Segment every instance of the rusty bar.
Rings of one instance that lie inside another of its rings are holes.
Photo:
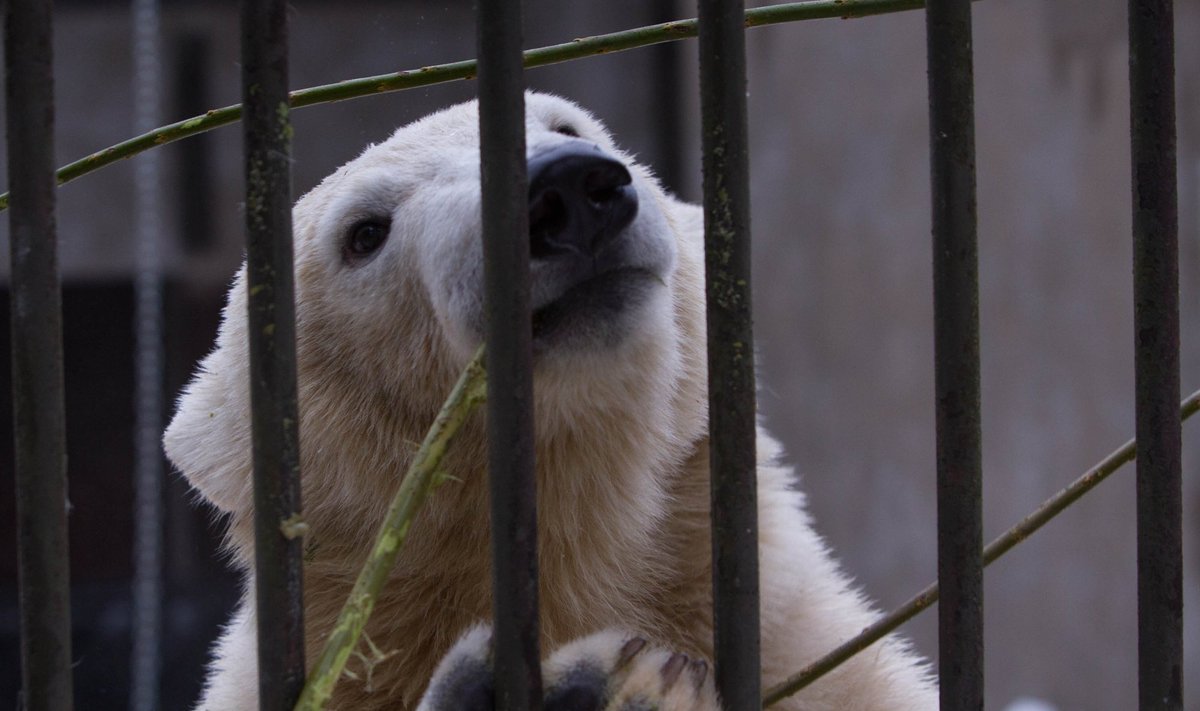
[[[12,358],[17,513],[23,709],[30,711],[68,711],[73,705],[71,658],[65,421],[60,282],[55,221],[54,126],[52,54],[52,3],[47,0],[10,0],[5,10],[5,44],[8,177],[12,195],[10,218]]]
[[[254,472],[256,587],[260,710],[271,711],[291,710],[303,688],[305,671],[302,587],[302,540],[284,535],[282,525],[300,514],[300,488],[290,161],[291,128],[288,103],[287,4],[284,0],[243,0],[241,17],[246,199],[247,276],[250,335],[250,367]]]
[[[1180,357],[1173,12],[1172,0],[1129,0],[1129,18],[1134,266],[1137,472],[1139,708],[1143,711],[1182,710],[1182,554],[1181,427],[1176,405],[1180,390]]]
[[[750,217],[744,21],[742,0],[701,0],[699,7],[699,43],[702,122],[703,180],[706,249],[711,495],[712,506],[714,638],[716,682],[727,709],[738,711],[761,708],[758,545],[757,538],[755,383],[750,274]]]
[[[926,4],[931,152],[935,343],[935,377],[937,446],[939,623],[940,708],[961,711],[983,708],[983,592],[981,464],[980,374],[973,83],[970,0],[931,0]]]
[[[493,551],[493,599],[495,704],[498,711],[538,711],[542,698],[539,645],[538,581],[534,460],[532,368],[532,334],[530,298],[527,173],[525,134],[522,16],[520,0],[479,0],[477,7],[482,214],[487,319],[486,356],[488,375],[487,410]]]

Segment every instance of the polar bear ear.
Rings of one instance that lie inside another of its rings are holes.
[[[231,288],[214,351],[203,360],[179,399],[177,410],[163,437],[164,448],[169,459],[199,493],[218,508],[227,512],[248,510],[252,504],[251,444],[249,406],[248,349],[246,338],[246,305],[243,269]]]

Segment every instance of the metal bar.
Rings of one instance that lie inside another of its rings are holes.
[[[181,144],[177,151],[177,159],[174,178],[178,186],[173,209],[180,232],[179,238],[186,255],[203,254],[214,248],[219,239],[220,229],[216,227],[212,207],[215,189],[220,180],[215,174],[215,142],[211,136],[205,135]],[[208,89],[210,79],[213,53],[211,43],[216,40],[198,30],[185,32],[172,31],[170,54],[164,61],[174,70],[167,83],[172,89],[170,100],[172,114],[190,116],[204,111],[204,107],[211,105]]]
[[[538,580],[534,462],[532,364],[532,334],[530,298],[527,171],[522,50],[521,2],[510,0],[479,0],[477,7],[482,213],[487,318],[486,353],[488,376],[487,410],[493,551],[493,598],[495,705],[499,711],[538,711],[542,700],[539,645]]]
[[[1129,0],[1129,14],[1134,266],[1137,469],[1139,709],[1182,710],[1182,550],[1181,427],[1176,407],[1180,389],[1180,367],[1174,49],[1172,0]]]
[[[135,298],[135,363],[134,484],[135,488],[134,561],[130,710],[151,711],[159,708],[162,647],[163,571],[163,456],[161,443],[163,399],[163,312],[160,249],[161,229],[161,152],[154,151],[139,157],[135,164],[134,225],[136,252]],[[136,134],[151,130],[160,123],[161,48],[159,42],[161,23],[159,0],[133,0],[131,7],[134,41],[134,127]]]
[[[72,697],[65,421],[60,282],[55,221],[54,126],[52,51],[52,3],[47,0],[11,0],[5,4],[5,40],[7,142],[12,205],[10,214],[12,358],[19,576],[23,708],[29,711],[66,711],[72,708]]]
[[[970,0],[929,0],[926,13],[930,115],[934,289],[938,515],[939,640],[940,700],[942,709],[983,709],[983,596],[980,381],[973,79]]]
[[[260,710],[281,711],[292,708],[302,690],[305,671],[302,586],[302,540],[285,534],[283,523],[296,520],[300,510],[300,487],[290,163],[291,128],[288,101],[286,0],[243,0],[241,15],[247,246],[247,288],[249,296],[250,368],[253,439],[259,684]]]
[[[673,193],[680,194],[684,173],[685,149],[683,137],[688,134],[685,128],[684,97],[685,84],[683,74],[685,58],[682,45],[672,42],[666,42],[654,46],[651,52],[653,92],[656,101],[655,144],[658,152],[653,161],[656,174],[664,186]],[[673,21],[679,12],[676,0],[654,0],[650,14],[652,19],[661,22]]]
[[[700,0],[698,13],[702,123],[703,181],[706,250],[710,452],[712,523],[715,680],[727,710],[759,709],[761,704],[759,573],[758,569],[756,455],[756,402],[750,280],[751,263],[744,4],[741,0]]]

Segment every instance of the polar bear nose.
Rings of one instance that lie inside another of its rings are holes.
[[[532,258],[545,258],[568,254],[595,256],[634,219],[638,209],[637,195],[626,167],[595,146],[582,141],[570,141],[534,156],[528,162],[530,246]]]

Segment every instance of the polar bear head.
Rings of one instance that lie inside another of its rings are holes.
[[[384,500],[433,418],[455,377],[483,340],[484,307],[478,114],[474,101],[446,109],[403,127],[329,176],[294,206],[297,335],[305,506],[369,508]],[[617,147],[601,123],[571,102],[545,95],[528,94],[526,126],[530,187],[531,295],[535,336],[535,413],[540,461],[577,470],[569,476],[589,476],[588,468],[656,470],[694,444],[704,429],[702,229],[699,211],[668,196],[649,172]],[[234,516],[251,511],[245,269],[232,285],[216,345],[186,389],[164,439],[169,457],[203,496]]]

